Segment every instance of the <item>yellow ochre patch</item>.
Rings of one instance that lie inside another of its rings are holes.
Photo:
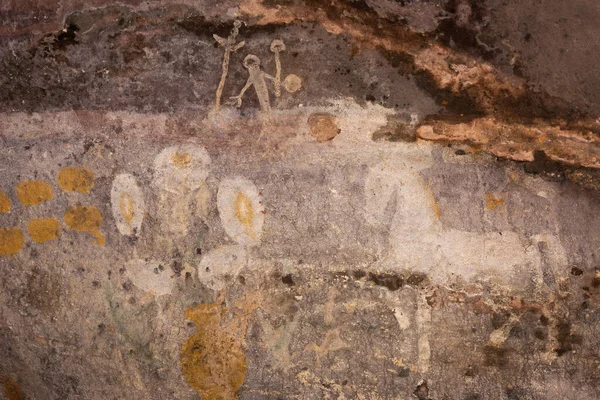
[[[17,197],[22,204],[29,206],[41,204],[52,199],[54,195],[52,187],[50,184],[44,181],[34,180],[29,181],[24,181],[19,183],[16,188]]]
[[[94,176],[92,172],[86,168],[76,167],[65,167],[58,173],[58,183],[61,189],[65,191],[75,191],[87,194],[94,185]]]
[[[505,199],[500,197],[496,197],[493,193],[488,192],[485,195],[486,206],[488,210],[491,210],[495,208],[504,204]]]
[[[198,332],[187,340],[182,348],[180,356],[180,363],[184,377],[193,388],[205,399],[218,400],[237,399],[237,393],[245,380],[246,372],[246,358],[242,349],[241,341],[230,335],[230,330],[221,326],[221,317],[227,310],[222,306],[215,304],[201,304],[186,310],[185,315],[186,319],[192,320],[197,327]]]
[[[0,228],[0,255],[12,255],[18,252],[22,248],[24,243],[23,234],[19,228],[15,227],[9,228]]]
[[[135,205],[135,201],[131,195],[127,192],[123,192],[120,196],[119,203],[119,207],[124,220],[131,227],[134,216]]]
[[[60,237],[61,231],[60,224],[58,220],[54,218],[45,218],[41,219],[37,219],[29,221],[27,226],[29,234],[35,242],[42,243],[47,241],[54,240]]]
[[[0,213],[7,213],[9,212],[11,207],[11,203],[9,198],[7,194],[3,191],[0,190]]]
[[[252,203],[248,196],[242,192],[238,192],[235,199],[233,204],[234,208],[234,212],[236,217],[240,223],[245,227],[246,233],[253,238],[256,238],[253,230],[254,210],[252,206]]]
[[[99,230],[102,225],[102,215],[98,208],[94,206],[74,206],[69,208],[64,215],[64,220],[67,226],[72,230],[84,232],[94,235],[98,244],[103,245],[105,242],[105,238]]]
[[[176,151],[171,157],[171,160],[174,165],[179,168],[184,168],[189,167],[190,164],[192,160],[189,154],[187,153],[180,153]]]

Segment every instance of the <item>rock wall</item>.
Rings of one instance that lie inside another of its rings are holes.
[[[258,1],[78,1],[10,2],[0,6],[0,312],[0,378],[6,399],[289,399],[595,399],[599,397],[600,258],[598,108],[594,54],[600,10],[593,1],[544,1],[537,7],[517,1]]]

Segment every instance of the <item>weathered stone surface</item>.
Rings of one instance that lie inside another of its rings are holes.
[[[600,240],[598,114],[596,61],[598,5],[588,0],[542,2],[442,0],[236,1],[67,1],[8,2],[0,7],[0,355],[1,398],[11,399],[354,399],[595,399],[599,397]]]

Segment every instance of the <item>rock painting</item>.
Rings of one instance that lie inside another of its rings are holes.
[[[222,290],[228,281],[239,274],[241,270],[249,264],[248,247],[259,244],[263,229],[265,212],[262,202],[261,194],[252,182],[244,178],[238,177],[223,180],[219,187],[217,197],[217,206],[222,225],[228,236],[237,244],[218,247],[207,253],[202,259],[198,266],[198,279],[211,289],[218,291]]]
[[[395,212],[390,224],[389,243],[389,251],[382,259],[382,267],[392,269],[408,269],[428,274],[435,281],[454,279],[458,276],[463,279],[484,281],[497,284],[510,284],[523,290],[538,289],[542,283],[541,272],[538,266],[542,265],[542,257],[537,244],[542,241],[548,244],[548,256],[543,257],[551,264],[549,268],[555,268],[554,264],[566,263],[564,251],[557,240],[549,235],[525,237],[511,231],[480,233],[462,231],[444,227],[439,220],[439,209],[436,201],[427,184],[414,169],[414,165],[408,166],[401,161],[391,160],[382,162],[371,169],[365,184],[366,207],[365,212],[367,221],[372,224],[382,223],[388,204],[395,203]],[[531,279],[521,279],[524,274]],[[506,271],[499,275],[497,271]]]
[[[59,173],[57,179],[58,184],[63,191],[76,191],[87,195],[94,185],[94,176],[92,172],[86,168],[74,167],[64,167]]]
[[[160,152],[154,162],[154,175],[153,184],[157,190],[158,204],[157,217],[160,222],[163,232],[179,236],[184,236],[188,233],[189,222],[191,218],[206,209],[205,204],[210,196],[205,181],[208,175],[211,161],[207,152],[201,147],[194,145],[182,145],[167,148]],[[193,205],[199,206],[196,210],[191,209]]]
[[[228,104],[233,105],[239,108],[242,104],[243,98],[247,90],[253,87],[259,101],[261,111],[268,113],[271,111],[271,105],[269,91],[266,80],[270,80],[273,84],[273,89],[275,97],[280,97],[282,83],[281,79],[282,71],[280,53],[287,49],[283,41],[279,39],[274,39],[270,46],[270,50],[274,55],[276,69],[274,77],[261,69],[261,59],[253,54],[246,55],[243,61],[243,65],[248,71],[248,79],[238,95],[230,97]],[[236,44],[236,38],[239,33],[239,29],[242,24],[240,21],[235,21],[231,33],[227,39],[221,37],[217,35],[213,35],[218,44],[224,48],[224,55],[222,65],[222,74],[216,92],[215,110],[220,111],[221,99],[227,76],[230,63],[231,54],[236,52],[245,45],[244,40]],[[302,86],[302,79],[298,76],[294,74],[290,74],[283,80],[283,87],[290,93],[294,93],[300,90]]]
[[[204,256],[198,266],[198,276],[200,281],[208,287],[217,291],[223,289],[228,281],[239,274],[242,269],[248,265],[248,258],[246,249],[238,245],[230,245],[228,246],[223,246],[213,249]]]
[[[69,208],[64,215],[65,222],[70,229],[89,233],[95,236],[97,244],[104,244],[104,237],[99,230],[102,224],[102,216],[98,208],[94,206],[78,206]],[[94,185],[94,175],[89,169],[78,167],[67,167],[61,169],[57,177],[58,186],[65,192],[79,192],[83,194],[88,194]],[[18,200],[23,206],[34,206],[42,204],[54,199],[54,189],[50,183],[39,180],[27,180],[19,183],[15,189]],[[51,217],[46,217],[26,221],[27,231],[32,240],[37,243],[42,243],[58,239],[61,235],[61,226],[58,219]],[[24,243],[23,234],[20,228],[0,228],[0,254],[12,255],[21,249]],[[11,207],[10,199],[5,192],[0,191],[0,212],[5,213],[10,211]]]
[[[311,115],[308,119],[308,123],[310,131],[311,136],[315,138],[319,142],[324,142],[329,141],[336,137],[341,131],[337,124],[335,116],[331,114],[325,113],[316,113]]]
[[[16,253],[22,248],[24,244],[24,240],[22,231],[17,227],[13,227],[9,228],[0,228],[0,255],[12,255]]]
[[[133,176],[129,174],[119,174],[114,178],[111,190],[111,200],[112,212],[117,228],[121,234],[126,236],[139,235],[146,210],[145,202],[142,192]]]
[[[183,345],[180,356],[180,363],[183,374],[188,383],[205,399],[224,400],[237,398],[237,393],[246,378],[246,358],[242,346],[242,342],[222,320],[228,311],[225,307],[215,304],[201,304],[186,310],[185,318],[194,322],[198,330],[196,334],[190,337]]]
[[[22,205],[31,206],[42,204],[50,200],[54,197],[54,192],[52,187],[49,183],[38,180],[33,180],[29,181],[20,182],[16,187],[17,196]]]
[[[96,243],[102,245],[106,242],[104,236],[100,231],[103,219],[100,210],[94,206],[72,206],[64,213],[64,220],[66,224],[70,229],[91,234],[96,238]]]
[[[246,246],[256,245],[259,242],[264,222],[264,215],[265,211],[262,202],[262,196],[254,184],[246,178],[237,178],[224,180],[220,185],[217,196],[217,204],[222,224],[227,234],[237,243]]]
[[[227,39],[221,37],[215,34],[213,36],[216,41],[224,48],[224,55],[222,65],[222,73],[216,93],[215,110],[219,112],[221,100],[223,90],[227,76],[229,67],[231,54],[243,47],[245,43],[244,41],[236,43],[236,38],[239,33],[239,29],[242,24],[240,20],[236,20],[229,36]]]
[[[60,223],[57,219],[53,218],[42,218],[29,221],[27,224],[29,234],[34,241],[38,243],[42,243],[48,241],[57,239],[60,237],[61,231]]]
[[[171,277],[171,271],[164,268],[163,264],[157,261],[148,261],[141,259],[133,259],[125,264],[125,268],[129,277],[135,286],[151,295],[160,296],[166,295],[171,293],[173,284],[173,280]]]
[[[11,204],[10,199],[7,194],[3,191],[0,190],[0,213],[6,213],[10,212]]]

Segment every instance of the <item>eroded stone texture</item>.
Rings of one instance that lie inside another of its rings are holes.
[[[0,6],[0,272],[0,378],[6,399],[381,399],[597,399],[599,393],[600,239],[597,77],[593,50],[597,44],[596,3],[546,1],[543,7],[512,1],[263,0],[150,2],[98,0],[88,4],[76,1],[9,2]]]

